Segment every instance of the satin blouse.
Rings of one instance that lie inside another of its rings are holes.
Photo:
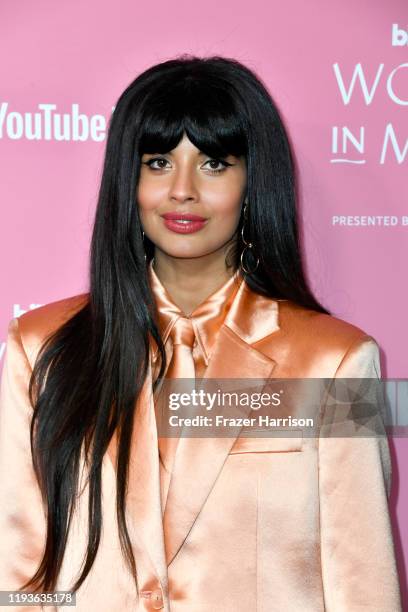
[[[165,378],[171,360],[173,348],[170,333],[178,317],[187,317],[191,319],[195,335],[195,342],[192,350],[196,377],[202,377],[208,365],[212,350],[219,330],[243,280],[238,271],[211,294],[189,314],[184,313],[174,302],[154,270],[154,258],[148,265],[148,276],[158,311],[158,322],[161,335],[165,348],[167,360],[167,366],[164,375]],[[164,514],[172,474],[166,468],[160,457],[160,479],[162,516]],[[152,352],[152,369],[155,379],[158,374],[159,367],[158,350]],[[159,418],[159,408],[155,401],[156,422]]]
[[[240,285],[243,280],[238,271],[212,293],[187,316],[174,302],[154,270],[154,258],[148,265],[148,274],[151,287],[157,305],[159,320],[159,328],[166,352],[167,364],[170,363],[172,352],[171,339],[169,338],[171,330],[177,319],[181,316],[191,318],[196,338],[195,344],[193,349],[196,377],[202,377],[208,365],[214,343],[218,332],[229,310]],[[157,368],[157,351],[152,351],[152,364]]]

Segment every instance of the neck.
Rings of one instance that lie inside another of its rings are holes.
[[[153,269],[160,281],[169,293],[177,306],[186,314],[190,313],[210,295],[228,281],[234,274],[233,269],[227,269],[225,262],[225,255],[221,257],[173,258],[156,249],[153,261]]]

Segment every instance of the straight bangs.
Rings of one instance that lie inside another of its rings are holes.
[[[244,113],[237,108],[233,97],[229,94],[227,82],[215,85],[205,79],[202,81],[188,77],[175,85],[173,78],[150,94],[146,102],[138,136],[138,152],[140,157],[144,153],[167,153],[176,147],[185,132],[192,143],[204,154],[214,158],[221,158],[230,155],[239,156],[248,156],[248,132]]]

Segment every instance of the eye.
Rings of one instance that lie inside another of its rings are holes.
[[[141,162],[144,164],[155,170],[160,170],[165,168],[165,167],[164,163],[162,166],[162,162],[167,163],[168,159],[167,161],[164,157],[154,157],[145,162]],[[156,166],[152,165],[156,162],[158,162],[159,166]]]
[[[217,169],[218,168],[211,167],[213,168],[208,168],[208,171],[212,174],[217,174],[224,171],[228,166],[234,165],[230,163],[225,161],[225,160],[213,158],[207,161],[206,164],[214,164],[217,166],[222,163],[222,167]]]
[[[214,158],[207,160],[204,165],[209,164],[213,166],[205,169],[211,174],[217,174],[222,172],[229,166],[234,165],[222,159]],[[142,164],[146,165],[153,170],[162,170],[166,169],[167,159],[163,157],[154,157],[143,163]]]

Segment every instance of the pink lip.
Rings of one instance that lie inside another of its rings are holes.
[[[206,218],[194,214],[188,213],[184,213],[170,212],[162,215],[163,218],[167,220],[181,220],[196,221],[203,222],[207,220]]]
[[[180,222],[180,215],[177,220],[164,218],[164,224],[169,230],[179,234],[189,234],[194,233],[202,229],[206,224],[208,220],[199,220],[201,221],[190,220],[187,222]]]

